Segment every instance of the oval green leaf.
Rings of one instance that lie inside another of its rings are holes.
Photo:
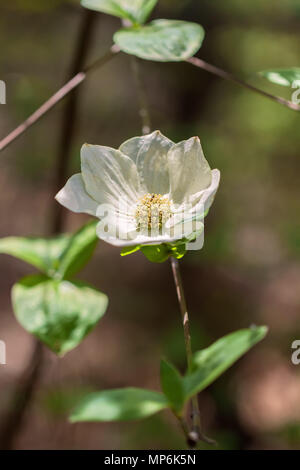
[[[126,388],[122,389],[108,390],[93,393],[85,396],[75,409],[70,418],[70,422],[95,422],[99,421],[103,422],[116,421],[127,421],[143,419],[156,413],[168,407],[168,403],[165,397],[160,393],[148,390],[135,388]]]
[[[279,85],[286,86],[290,86],[295,88],[300,86],[300,68],[294,67],[293,68],[283,69],[277,69],[262,71],[258,73],[271,82]]]
[[[144,23],[152,11],[156,4],[158,0],[82,0],[81,5],[85,8],[119,17],[120,18],[129,20],[133,23],[137,23],[139,24]]]
[[[74,234],[66,234],[51,238],[11,237],[4,238],[0,240],[0,254],[5,254],[13,256],[32,265],[48,276],[55,278],[69,278],[73,276],[89,261],[99,240],[96,234],[96,229],[97,221],[91,221],[85,225]]]
[[[186,399],[187,399],[203,390],[214,381],[252,347],[266,336],[267,332],[267,327],[263,326],[240,330],[230,334],[218,340],[209,347],[194,354],[193,359],[193,367],[191,373],[184,378],[185,394]]]
[[[105,313],[108,303],[108,299],[106,295],[86,284],[78,281],[74,282],[54,280],[41,275],[28,276],[15,284],[12,290],[12,298],[15,315],[22,326],[30,333],[37,337],[58,355],[62,355],[76,347],[87,335]]]
[[[160,19],[152,22],[147,26],[122,29],[115,33],[114,40],[123,52],[148,60],[164,62],[172,62],[183,61],[193,56],[201,48],[205,33],[203,28],[199,24],[182,21]]]

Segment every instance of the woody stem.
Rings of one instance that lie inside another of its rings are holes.
[[[181,313],[183,325],[185,346],[187,363],[188,369],[190,369],[192,361],[192,349],[191,342],[190,325],[188,312],[185,297],[182,280],[180,272],[179,263],[177,259],[171,257],[171,263],[173,275],[177,293],[177,295]],[[191,439],[195,441],[195,444],[201,437],[201,426],[200,413],[198,400],[196,395],[192,400],[192,432]]]

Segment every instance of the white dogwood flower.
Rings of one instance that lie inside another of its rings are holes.
[[[96,231],[100,238],[113,245],[121,247],[140,245],[157,245],[163,243],[174,243],[193,239],[203,228],[203,220],[212,203],[219,184],[220,173],[217,169],[211,170],[203,154],[199,138],[195,137],[176,144],[164,136],[158,130],[148,135],[129,139],[117,150],[103,146],[85,144],[81,151],[81,173],[72,176],[61,191],[56,196],[57,201],[73,212],[87,213],[100,219]]]

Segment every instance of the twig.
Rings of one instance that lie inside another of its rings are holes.
[[[171,263],[174,280],[179,304],[182,317],[187,363],[188,369],[190,369],[192,364],[192,353],[191,338],[188,312],[184,292],[182,280],[180,272],[179,263],[177,259],[171,257]],[[194,396],[191,401],[192,411],[192,431],[188,435],[188,440],[187,442],[190,447],[195,447],[200,439],[201,440],[209,444],[215,444],[215,442],[208,438],[203,434],[198,400],[197,396]]]
[[[176,417],[185,436],[186,440],[186,442],[189,448],[193,448],[197,445],[197,441],[191,440],[190,436],[190,432],[187,425],[186,421],[180,416],[177,416],[175,413],[175,417]]]
[[[192,351],[190,329],[189,323],[189,319],[185,297],[183,287],[179,266],[178,260],[171,258],[171,263],[174,280],[179,304],[182,317],[186,353],[187,363],[188,369],[190,369],[192,362]],[[193,430],[198,433],[200,426],[200,412],[197,397],[195,401],[195,399],[192,400],[192,410]]]
[[[67,95],[84,81],[88,73],[97,68],[98,68],[106,63],[120,51],[117,45],[113,45],[107,53],[78,73],[71,79],[53,95],[39,108],[20,125],[4,138],[0,142],[0,151],[4,150],[9,145],[24,133],[29,128],[34,124],[56,105]]]
[[[300,106],[293,102],[277,96],[268,93],[236,77],[232,74],[221,69],[213,65],[208,63],[201,59],[196,57],[191,57],[185,61],[212,74],[216,75],[224,79],[235,83],[250,90],[276,102],[289,108],[296,111],[300,111]]]
[[[22,425],[24,416],[31,402],[38,382],[40,378],[43,365],[43,346],[41,342],[35,339],[34,348],[30,359],[19,385],[18,384],[12,404],[12,408],[7,414],[1,427],[0,438],[0,450],[10,450],[13,446],[14,440]],[[70,157],[70,150],[74,129],[78,99],[78,93],[73,92],[63,115],[63,119],[60,144],[57,160],[55,184],[54,191],[60,189],[60,182],[65,179]],[[73,63],[71,69],[71,75],[80,76],[77,72],[83,67],[89,48],[91,42],[95,15],[93,12],[86,10],[83,15],[82,24],[79,33],[75,51]],[[30,120],[28,125],[28,120],[24,122],[21,132],[16,129],[11,135],[10,141],[8,135],[6,146],[14,140],[20,135],[38,119],[49,110],[64,96],[75,88],[72,84],[82,82],[72,80],[65,87],[40,108],[39,112],[35,112],[35,117],[31,116]],[[53,198],[53,217],[50,228],[50,234],[57,234],[61,232],[63,228],[63,218],[58,205]],[[98,62],[104,63],[110,57],[107,55],[91,66],[86,68],[85,73],[95,67]],[[85,72],[80,72],[82,76]]]

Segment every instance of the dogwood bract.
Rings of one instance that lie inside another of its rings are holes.
[[[85,144],[81,151],[81,173],[76,174],[69,179],[64,187],[56,196],[58,202],[73,212],[90,214],[100,219],[97,228],[98,237],[113,245],[121,247],[140,245],[157,245],[163,243],[176,243],[190,240],[203,230],[203,220],[212,203],[220,181],[220,173],[218,169],[211,170],[203,154],[199,138],[194,137],[176,144],[164,136],[158,130],[148,135],[127,140],[118,150],[109,147]]]

